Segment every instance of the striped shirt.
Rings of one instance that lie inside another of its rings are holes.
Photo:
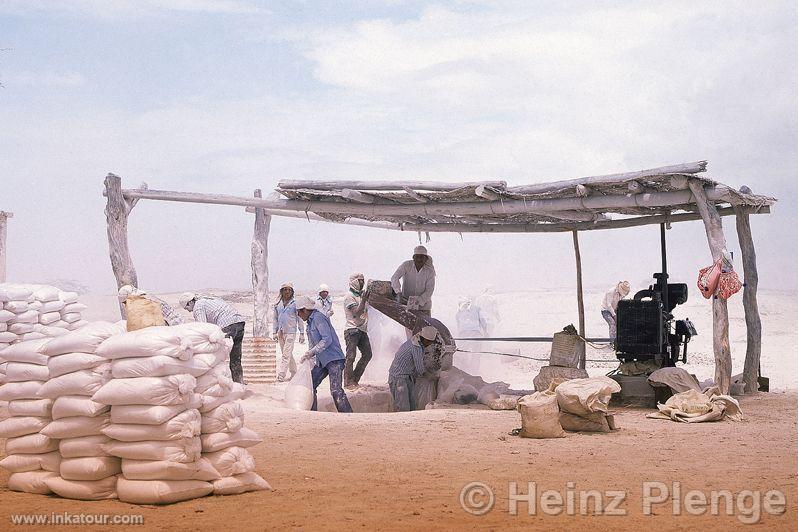
[[[213,323],[223,329],[235,323],[245,322],[245,318],[239,314],[233,306],[226,302],[218,298],[201,297],[196,300],[193,311],[193,315],[196,321],[201,322]]]
[[[401,376],[414,375],[421,375],[425,372],[423,353],[423,347],[414,343],[411,338],[401,345],[395,356],[388,373],[389,378],[389,382],[396,379]]]

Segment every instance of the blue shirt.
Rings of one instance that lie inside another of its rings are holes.
[[[333,328],[329,319],[324,313],[318,310],[314,310],[308,319],[307,324],[307,335],[310,347],[312,348],[308,351],[315,355],[317,360],[317,365],[324,367],[330,362],[338,360],[344,360],[345,356],[341,348],[339,340],[335,331]]]
[[[285,334],[295,334],[298,326],[300,334],[304,333],[304,322],[298,318],[296,304],[293,299],[286,305],[281,299],[274,307],[273,333],[281,331]]]

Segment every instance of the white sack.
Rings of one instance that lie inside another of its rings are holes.
[[[89,396],[67,395],[59,397],[54,401],[51,414],[53,420],[78,416],[85,417],[95,417],[109,412],[111,408],[107,405],[93,401]]]
[[[9,362],[20,362],[37,364],[46,366],[48,362],[49,357],[42,353],[44,347],[50,340],[37,340],[32,342],[26,342],[13,345],[6,348],[0,353],[0,358]]]
[[[264,441],[255,432],[245,427],[234,433],[224,433],[204,434],[201,436],[202,448],[204,452],[212,453],[228,447],[235,446],[247,448],[258,444]]]
[[[59,293],[59,299],[66,304],[77,302],[79,297],[79,294],[75,292],[63,291]]]
[[[598,377],[567,380],[556,387],[555,392],[560,410],[579,416],[587,416],[595,412],[608,413],[608,404],[612,394],[621,391],[621,387],[615,380],[603,376]]]
[[[18,336],[16,333],[8,332],[0,332],[0,342],[1,342],[6,345],[16,341],[18,340]]]
[[[195,437],[182,440],[164,441],[119,442],[113,440],[104,446],[106,452],[111,455],[126,459],[143,460],[165,460],[186,463],[198,461],[201,456],[202,446],[199,438]]]
[[[4,302],[4,309],[11,312],[15,314],[23,313],[28,310],[29,304],[27,301],[17,300],[12,301]]]
[[[57,450],[59,446],[58,441],[40,433],[36,433],[14,438],[6,439],[5,450],[5,455],[24,454],[40,454],[52,452]]]
[[[53,356],[48,359],[47,364],[49,371],[49,378],[53,379],[57,377],[78,371],[94,368],[106,362],[105,359],[95,354],[83,353],[69,353],[60,355]]]
[[[9,301],[18,300],[27,301],[32,295],[33,291],[28,287],[16,284],[4,283],[0,292],[6,298],[2,301]]]
[[[49,374],[48,367],[37,364],[18,362],[9,362],[6,368],[6,382],[13,382],[36,381],[46,381],[50,378]]]
[[[215,366],[205,374],[197,378],[197,385],[195,389],[196,392],[208,396],[225,397],[231,392],[234,382],[230,373],[229,363],[225,362]]]
[[[70,331],[74,331],[82,328],[90,324],[87,320],[80,319],[80,320],[72,322],[73,323],[68,323],[67,328]]]
[[[79,313],[63,313],[62,311],[61,315],[61,319],[66,322],[70,324],[77,322],[81,320],[81,314]]]
[[[255,460],[247,449],[236,446],[232,446],[216,452],[208,453],[203,453],[203,457],[209,461],[222,477],[228,477],[252,471],[256,468]]]
[[[10,382],[0,386],[0,400],[7,401],[22,399],[39,399],[38,392],[42,389],[43,381],[28,381],[26,382]]]
[[[202,458],[195,462],[183,463],[167,461],[129,460],[124,458],[121,463],[123,476],[129,480],[191,480],[212,481],[222,477],[206,458]]]
[[[33,324],[38,323],[39,319],[39,313],[34,310],[29,310],[17,314],[12,321],[18,324]]]
[[[28,310],[32,310],[36,311],[40,313],[40,309],[42,308],[43,304],[44,303],[37,301],[28,304]]]
[[[112,379],[93,395],[93,399],[98,402],[111,405],[139,404],[162,405],[187,404],[192,398],[194,389],[196,385],[196,379],[190,375],[174,375],[166,377],[147,377],[120,379]]]
[[[206,434],[211,433],[229,433],[239,431],[244,425],[244,413],[240,403],[237,401],[226,403],[202,415],[201,428],[202,433]]]
[[[35,290],[32,295],[37,301],[44,302],[57,301],[59,298],[59,289],[55,287],[51,286],[44,285]]]
[[[34,325],[31,323],[13,323],[9,322],[8,327],[8,332],[18,335],[22,335],[34,332]]]
[[[81,313],[88,309],[87,305],[80,303],[75,302],[67,304],[63,307],[63,313]]]
[[[43,314],[50,313],[59,313],[58,319],[60,319],[60,312],[65,306],[65,302],[58,300],[54,300],[56,301],[43,302],[39,312]]]
[[[60,466],[60,476],[64,479],[68,480],[89,481],[97,481],[121,473],[121,461],[118,457],[90,457],[70,458],[62,459]]]
[[[38,333],[44,336],[44,337],[51,338],[64,335],[68,333],[68,331],[64,329],[57,326],[58,321],[48,325],[36,324],[33,325],[33,333],[28,333],[31,334]]]
[[[0,422],[0,438],[12,438],[37,433],[49,424],[50,418],[26,416],[24,417],[10,417]]]
[[[62,318],[59,312],[49,312],[47,313],[43,313],[38,315],[38,322],[43,325],[48,325],[58,321]]]
[[[110,369],[110,364],[107,363],[90,369],[82,370],[60,376],[50,380],[43,385],[39,393],[39,397],[51,398],[55,398],[67,395],[72,395],[93,396],[111,378]]]
[[[96,481],[81,481],[69,480],[56,476],[46,480],[47,486],[56,494],[64,498],[79,500],[95,500],[116,499],[116,494],[117,476],[112,476]]]
[[[18,454],[7,456],[0,461],[0,466],[12,473],[41,470],[53,472],[59,472],[61,457],[57,450],[52,452],[40,454]]]
[[[119,424],[110,424],[101,431],[114,440],[129,442],[155,440],[159,441],[176,440],[198,436],[200,432],[200,414],[198,410],[192,409],[181,413],[161,425]]]
[[[60,453],[63,458],[94,457],[110,456],[105,450],[104,446],[112,441],[106,435],[96,435],[94,436],[88,436],[73,438],[69,438],[60,440],[58,447]]]
[[[169,504],[205,496],[213,493],[213,487],[211,483],[195,480],[172,481],[166,480],[128,480],[123,477],[118,481],[117,490],[120,501],[135,504]]]
[[[63,418],[50,422],[47,426],[40,431],[43,434],[57,439],[99,435],[102,429],[109,424],[109,415],[101,415],[94,417],[89,417],[79,416]]]
[[[224,332],[217,326],[212,324],[199,322],[192,322],[175,326],[156,326],[125,333],[108,339],[98,348],[97,353],[109,359],[141,357],[147,357],[157,355],[164,355],[187,360],[196,353],[214,353],[226,345]]]
[[[39,332],[34,331],[36,330],[34,329],[40,325],[36,324],[31,326],[34,330],[30,332],[19,335],[19,340],[25,342],[29,341],[42,339],[47,338],[47,336]]]
[[[26,472],[14,473],[9,476],[8,483],[8,489],[12,491],[22,492],[45,495],[50,494],[51,490],[46,482],[49,479],[57,478],[57,473],[46,471],[28,471]]]
[[[94,353],[99,345],[108,338],[114,335],[118,335],[125,331],[124,329],[113,323],[98,321],[85,326],[81,329],[51,340],[46,346],[43,351],[46,355],[51,356],[77,352],[88,353]]]
[[[49,399],[20,399],[18,400],[9,401],[8,406],[8,411],[10,416],[28,416],[43,417],[47,418],[52,417],[53,400]]]
[[[230,393],[224,397],[218,397],[201,394],[202,400],[202,404],[199,411],[204,414],[214,409],[223,404],[243,398],[246,392],[246,388],[241,383],[234,383],[233,387]]]
[[[233,495],[247,492],[263,490],[271,490],[271,486],[264,479],[254,472],[249,472],[231,477],[226,477],[212,482],[214,495]]]
[[[1,310],[0,311],[0,322],[5,323],[9,321],[14,318],[15,314],[9,310],[3,309]]]
[[[148,357],[125,358],[113,360],[112,365],[113,378],[154,377],[178,374],[188,374],[197,377],[207,372],[221,360],[226,359],[226,353],[221,351],[216,353],[205,353],[196,355],[184,361],[177,358],[164,355],[157,355]]]
[[[111,407],[111,419],[112,423],[127,424],[159,425],[166,422],[182,412],[191,409],[197,409],[201,404],[201,396],[194,393],[188,403],[179,405],[116,405]]]

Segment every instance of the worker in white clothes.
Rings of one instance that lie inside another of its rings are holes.
[[[220,327],[225,334],[233,340],[233,344],[229,357],[229,363],[233,381],[244,384],[243,371],[241,363],[242,349],[241,347],[245,329],[245,318],[230,304],[219,298],[201,296],[191,292],[182,293],[179,300],[181,307],[192,313],[195,321],[215,324]]]
[[[160,305],[166,324],[170,326],[178,325],[183,323],[183,320],[179,313],[173,307],[157,297],[149,294],[145,291],[131,285],[123,285],[118,292],[119,301],[124,304],[129,296],[135,296],[143,297]]]
[[[330,295],[329,286],[325,284],[321,284],[319,287],[318,294],[315,301],[317,310],[323,313],[328,317],[331,317],[334,313],[332,306],[332,300]]]
[[[366,305],[368,300],[368,291],[364,290],[365,282],[363,273],[355,273],[349,277],[349,292],[344,300],[344,305],[346,320],[344,335],[345,339],[346,351],[344,378],[344,387],[352,389],[358,386],[359,381],[372,357],[372,348],[367,330],[368,326],[368,310]],[[358,348],[361,355],[355,366],[355,359]]]
[[[617,309],[619,301],[627,296],[630,292],[630,285],[628,281],[622,281],[606,293],[602,303],[601,314],[607,323],[609,328],[609,336],[611,341],[615,343],[617,331]]]
[[[485,322],[485,336],[489,337],[493,336],[501,318],[498,308],[498,304],[494,295],[494,288],[489,286],[475,299],[474,304],[479,310],[480,315]]]
[[[388,382],[394,403],[394,410],[398,412],[415,410],[416,404],[414,386],[416,378],[425,372],[424,355],[425,348],[438,340],[439,335],[437,329],[431,326],[425,326],[420,332],[414,335],[400,346],[388,371]]]
[[[458,337],[463,338],[481,338],[486,336],[487,323],[481,312],[480,308],[474,303],[474,298],[470,296],[460,297],[458,310],[455,317],[458,329]],[[455,354],[455,366],[472,375],[480,375],[480,357],[479,353],[484,347],[480,341],[458,340],[458,346],[467,351],[474,351],[469,353],[459,352]]]
[[[274,307],[273,332],[273,339],[279,343],[282,357],[281,364],[277,378],[279,383],[290,380],[297,371],[296,361],[294,360],[293,353],[297,329],[299,329],[299,344],[305,344],[305,329],[304,322],[298,318],[292,283],[284,283],[279,290],[280,298]],[[290,376],[286,378],[286,371],[290,372]]]
[[[432,296],[434,291],[436,274],[431,257],[424,246],[420,245],[414,248],[413,256],[411,260],[404,261],[397,269],[391,279],[392,288],[398,295],[398,302],[407,305],[408,310],[414,310],[430,317],[432,306]],[[407,331],[408,338],[412,335],[412,331]]]

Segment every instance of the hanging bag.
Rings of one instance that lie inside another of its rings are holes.
[[[701,269],[699,272],[697,285],[699,290],[705,299],[710,299],[717,289],[722,271],[722,260],[718,259],[713,265]]]
[[[285,396],[285,403],[287,407],[296,410],[311,410],[313,404],[314,392],[311,373],[314,366],[313,359],[301,363],[295,375],[294,375],[286,389]]]

